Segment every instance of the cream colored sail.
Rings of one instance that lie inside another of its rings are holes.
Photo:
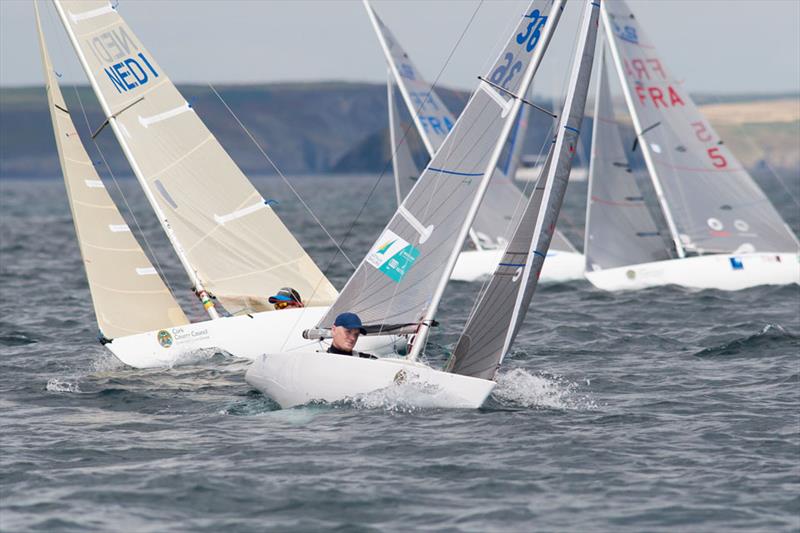
[[[233,314],[273,309],[266,299],[281,287],[290,286],[299,291],[306,305],[329,305],[337,295],[334,288],[273,211],[270,200],[263,198],[248,180],[171,82],[164,71],[110,4],[101,0],[55,0],[56,7],[119,142],[191,278],[212,294]]]
[[[188,320],[132,234],[102,183],[77,133],[57,83],[41,29],[37,5],[35,10],[49,107],[60,161],[83,262],[101,335],[109,339],[187,324]]]

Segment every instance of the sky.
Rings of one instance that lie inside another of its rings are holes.
[[[385,82],[386,64],[361,0],[119,0],[116,8],[174,81],[200,83],[257,83],[333,80]],[[738,93],[743,92],[800,92],[800,0],[628,0],[632,8],[673,73],[684,81],[690,92]],[[489,66],[528,1],[512,0],[374,0],[373,5],[426,78],[454,88],[473,89],[478,75]],[[0,0],[0,86],[41,85],[42,75],[31,0]],[[42,2],[44,27],[53,58],[66,83],[87,83],[51,4]],[[582,2],[569,1],[549,54],[556,61],[568,61]],[[537,92],[550,95],[561,91],[555,74],[552,81],[540,80]]]

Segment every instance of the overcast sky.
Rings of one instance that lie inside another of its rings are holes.
[[[118,10],[174,81],[199,83],[340,80],[384,82],[386,73],[384,59],[361,2],[354,0],[249,0],[119,0]],[[673,73],[684,80],[689,91],[718,93],[800,91],[800,0],[628,0]],[[375,1],[372,5],[395,34],[425,77],[432,80],[441,72],[440,83],[457,88],[474,88],[476,76],[486,68],[528,1],[511,0]],[[31,0],[0,0],[0,86],[37,85],[43,83]],[[42,2],[43,22],[56,68],[64,73],[66,82],[86,82],[51,4]],[[569,2],[549,56],[567,62],[581,2]],[[538,82],[537,92],[553,94],[560,82]],[[474,13],[475,17],[459,45],[454,47]]]

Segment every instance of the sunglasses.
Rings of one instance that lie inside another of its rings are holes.
[[[279,301],[274,304],[274,306],[276,310],[280,310],[284,309],[288,307],[302,307],[302,304],[295,302],[283,301]]]

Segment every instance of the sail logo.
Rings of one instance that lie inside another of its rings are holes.
[[[394,244],[395,240],[390,240],[385,244],[378,248],[376,252],[378,254],[385,254],[386,251],[390,248],[392,244]]]
[[[419,250],[390,230],[387,229],[367,255],[366,262],[380,271],[395,282],[400,282],[407,273],[416,260],[419,255]]]
[[[621,27],[615,22],[617,21],[612,21],[616,35],[622,40],[634,44],[638,44],[639,42],[638,36],[635,27],[630,26],[626,25]]]
[[[173,338],[169,331],[165,330],[160,330],[157,334],[157,339],[160,345],[164,348],[168,348],[172,346],[173,342]]]
[[[102,69],[118,93],[124,93],[148,83],[152,79],[158,78],[159,74],[130,35],[126,32],[124,27],[119,27],[105,32],[86,41],[87,46],[101,65],[110,65]]]

